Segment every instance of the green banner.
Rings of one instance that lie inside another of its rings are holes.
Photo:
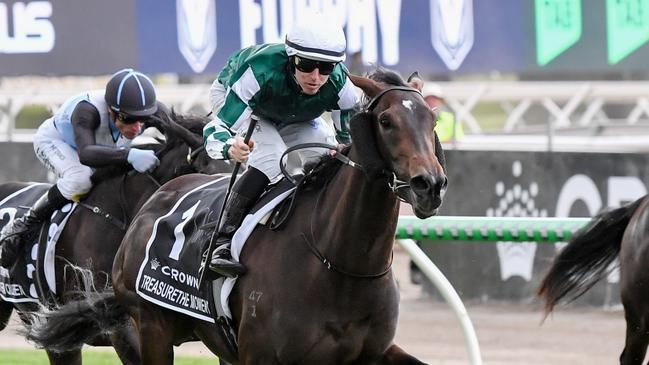
[[[580,39],[582,32],[582,17],[581,0],[535,0],[536,37],[537,45],[537,65],[542,66],[547,64],[573,45]]]
[[[614,65],[635,51],[649,40],[649,0],[607,0],[606,4],[607,24],[607,37],[608,63]]]

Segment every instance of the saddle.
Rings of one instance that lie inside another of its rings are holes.
[[[200,263],[212,235],[229,181],[227,177],[215,176],[213,178],[189,191],[177,199],[171,210],[156,219],[136,281],[136,292],[142,298],[174,311],[208,322],[217,324],[221,329],[228,342],[233,342],[233,350],[236,350],[236,342],[230,320],[231,316],[226,299],[235,283],[223,279],[211,280],[211,285],[199,285]],[[264,222],[278,222],[290,212],[290,205],[286,203],[289,192],[295,186],[283,180],[269,188],[252,209],[233,238],[233,254],[238,258],[243,242],[263,217],[269,217]]]
[[[0,268],[0,299],[9,302],[40,302],[44,304],[51,304],[56,292],[56,282],[54,272],[54,246],[73,207],[68,206],[61,209],[66,211],[58,211],[53,216],[51,223],[49,219],[37,230],[23,238],[25,244],[15,263],[10,269]],[[38,199],[49,189],[50,185],[33,183],[17,191],[0,201],[0,228],[8,224],[14,219],[26,213],[34,203]]]

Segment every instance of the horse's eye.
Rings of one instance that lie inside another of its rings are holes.
[[[391,125],[391,123],[389,119],[387,118],[380,118],[379,121],[380,125],[385,128],[389,128]]]

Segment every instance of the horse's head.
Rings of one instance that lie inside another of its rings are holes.
[[[380,176],[387,176],[398,195],[412,205],[415,213],[420,218],[426,218],[436,214],[447,185],[442,147],[434,131],[437,116],[428,106],[421,94],[423,82],[415,73],[406,84],[395,72],[379,69],[367,78],[354,76],[350,76],[353,83],[363,91],[369,100],[362,111],[353,117],[350,123],[352,137],[362,166],[370,179]]]
[[[224,161],[216,160],[209,157],[203,146],[203,139],[202,134],[203,128],[210,119],[206,117],[194,116],[184,116],[172,112],[169,118],[161,117],[152,119],[152,124],[157,128],[162,130],[165,136],[165,142],[163,150],[159,152],[161,159],[161,165],[155,170],[169,170],[167,171],[156,171],[156,174],[167,175],[171,177],[179,176],[188,173],[197,172],[207,174],[212,174],[230,171],[232,167]]]

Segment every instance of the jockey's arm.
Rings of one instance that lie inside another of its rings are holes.
[[[343,144],[349,144],[351,141],[351,137],[349,133],[349,121],[355,112],[354,108],[356,107],[360,99],[355,87],[349,78],[346,78],[345,84],[339,94],[340,95],[337,106],[339,110],[334,110],[331,114],[337,134],[338,141]]]
[[[215,159],[233,159],[239,162],[243,162],[246,160],[251,148],[255,143],[251,140],[247,147],[243,142],[241,137],[233,138],[234,132],[243,126],[246,121],[250,120],[252,114],[252,110],[248,104],[237,94],[238,90],[234,90],[229,93],[221,107],[210,122],[204,128],[203,133],[206,150],[209,156]]]
[[[75,108],[71,116],[71,121],[73,128],[78,155],[81,163],[91,167],[98,167],[115,164],[123,164],[127,161],[128,149],[119,149],[106,146],[96,145],[95,130],[100,126],[100,116],[98,110],[90,103],[82,101]]]

